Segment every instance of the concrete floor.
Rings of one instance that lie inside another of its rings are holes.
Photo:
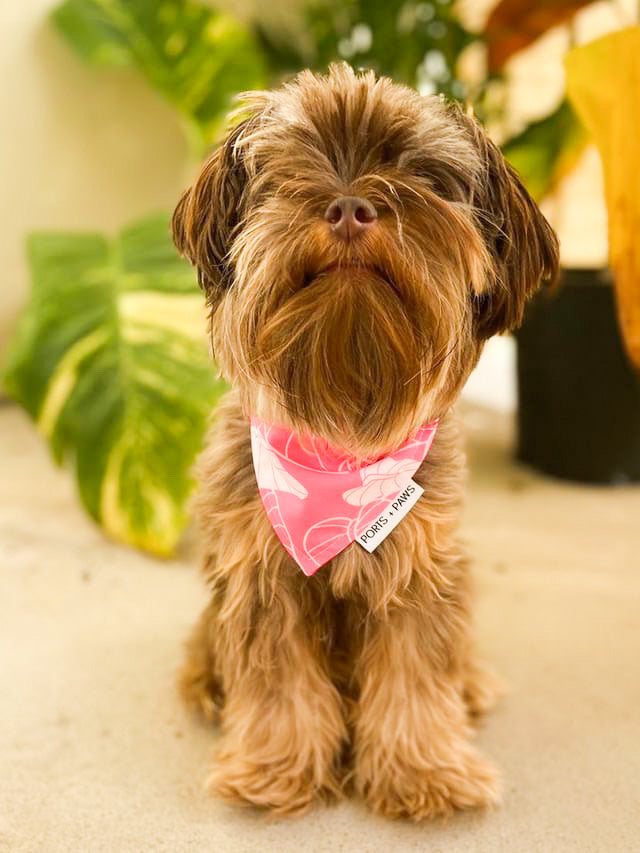
[[[478,642],[485,656],[510,685],[510,693],[479,731],[480,747],[504,770],[504,805],[489,814],[463,814],[444,824],[387,823],[354,801],[316,811],[295,821],[267,820],[260,813],[225,806],[205,793],[201,787],[215,742],[215,734],[186,716],[173,693],[173,677],[183,639],[206,597],[190,555],[163,563],[106,540],[80,510],[69,475],[52,468],[42,443],[20,411],[5,405],[0,411],[0,851],[49,853],[225,851],[448,851],[517,851],[640,851],[640,488],[581,488],[536,477],[508,462],[508,422],[468,409],[471,470],[464,534],[476,562]]]

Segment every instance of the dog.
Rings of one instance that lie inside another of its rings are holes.
[[[468,566],[456,536],[464,463],[453,407],[488,338],[519,326],[527,299],[558,271],[558,242],[551,227],[480,125],[459,106],[340,64],[323,76],[306,71],[276,90],[243,95],[233,124],[175,210],[172,229],[177,247],[195,266],[209,305],[212,353],[232,388],[216,414],[216,425],[199,463],[200,488],[195,508],[203,539],[205,574],[212,596],[189,641],[178,684],[187,705],[222,725],[223,735],[209,783],[220,796],[285,814],[304,812],[312,802],[353,791],[379,814],[420,820],[498,801],[499,776],[470,743],[473,718],[494,704],[496,683],[475,661],[472,645]],[[393,505],[402,510],[400,523],[392,524]]]

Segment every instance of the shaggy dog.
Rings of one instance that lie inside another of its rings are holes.
[[[470,744],[470,719],[493,704],[495,684],[473,661],[468,567],[456,537],[464,462],[452,408],[488,337],[515,328],[541,279],[554,277],[559,259],[556,237],[515,174],[475,120],[457,106],[344,66],[333,66],[326,77],[306,72],[275,91],[246,94],[234,125],[177,206],[173,223],[176,246],[195,264],[209,304],[212,352],[234,388],[218,411],[216,428],[201,459],[197,513],[204,539],[204,569],[212,597],[190,639],[179,685],[186,702],[223,726],[223,737],[211,779],[213,791],[281,813],[302,812],[315,799],[354,789],[380,814],[421,819],[494,802],[498,794],[497,775]],[[427,457],[414,463],[414,484],[425,490],[411,510],[371,554],[354,538],[316,572],[303,572],[275,529],[257,481],[250,418],[269,429],[275,425],[300,444],[317,442],[352,472],[390,457],[426,424],[437,430]]]

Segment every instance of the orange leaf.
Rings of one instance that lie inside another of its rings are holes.
[[[488,48],[488,66],[490,72],[499,72],[512,55],[528,46],[550,29],[569,20],[583,7],[590,4],[594,0],[502,0],[491,12],[485,27],[484,34]]]
[[[570,52],[565,59],[568,96],[594,139],[602,159],[608,215],[610,261],[614,274],[620,325],[627,350],[634,364],[640,368],[640,139],[638,132],[640,125],[640,27],[632,27],[606,36]]]

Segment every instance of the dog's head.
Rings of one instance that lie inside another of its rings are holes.
[[[526,301],[542,279],[555,276],[558,254],[555,234],[500,153],[478,124],[456,107],[368,73],[356,75],[347,65],[333,66],[326,77],[305,72],[279,90],[246,95],[239,120],[178,204],[173,221],[176,245],[195,264],[210,305],[214,353],[226,375],[240,387],[248,409],[274,412],[300,432],[309,430],[352,452],[365,455],[397,445],[424,420],[443,414],[452,403],[477,360],[485,338],[518,326]]]

